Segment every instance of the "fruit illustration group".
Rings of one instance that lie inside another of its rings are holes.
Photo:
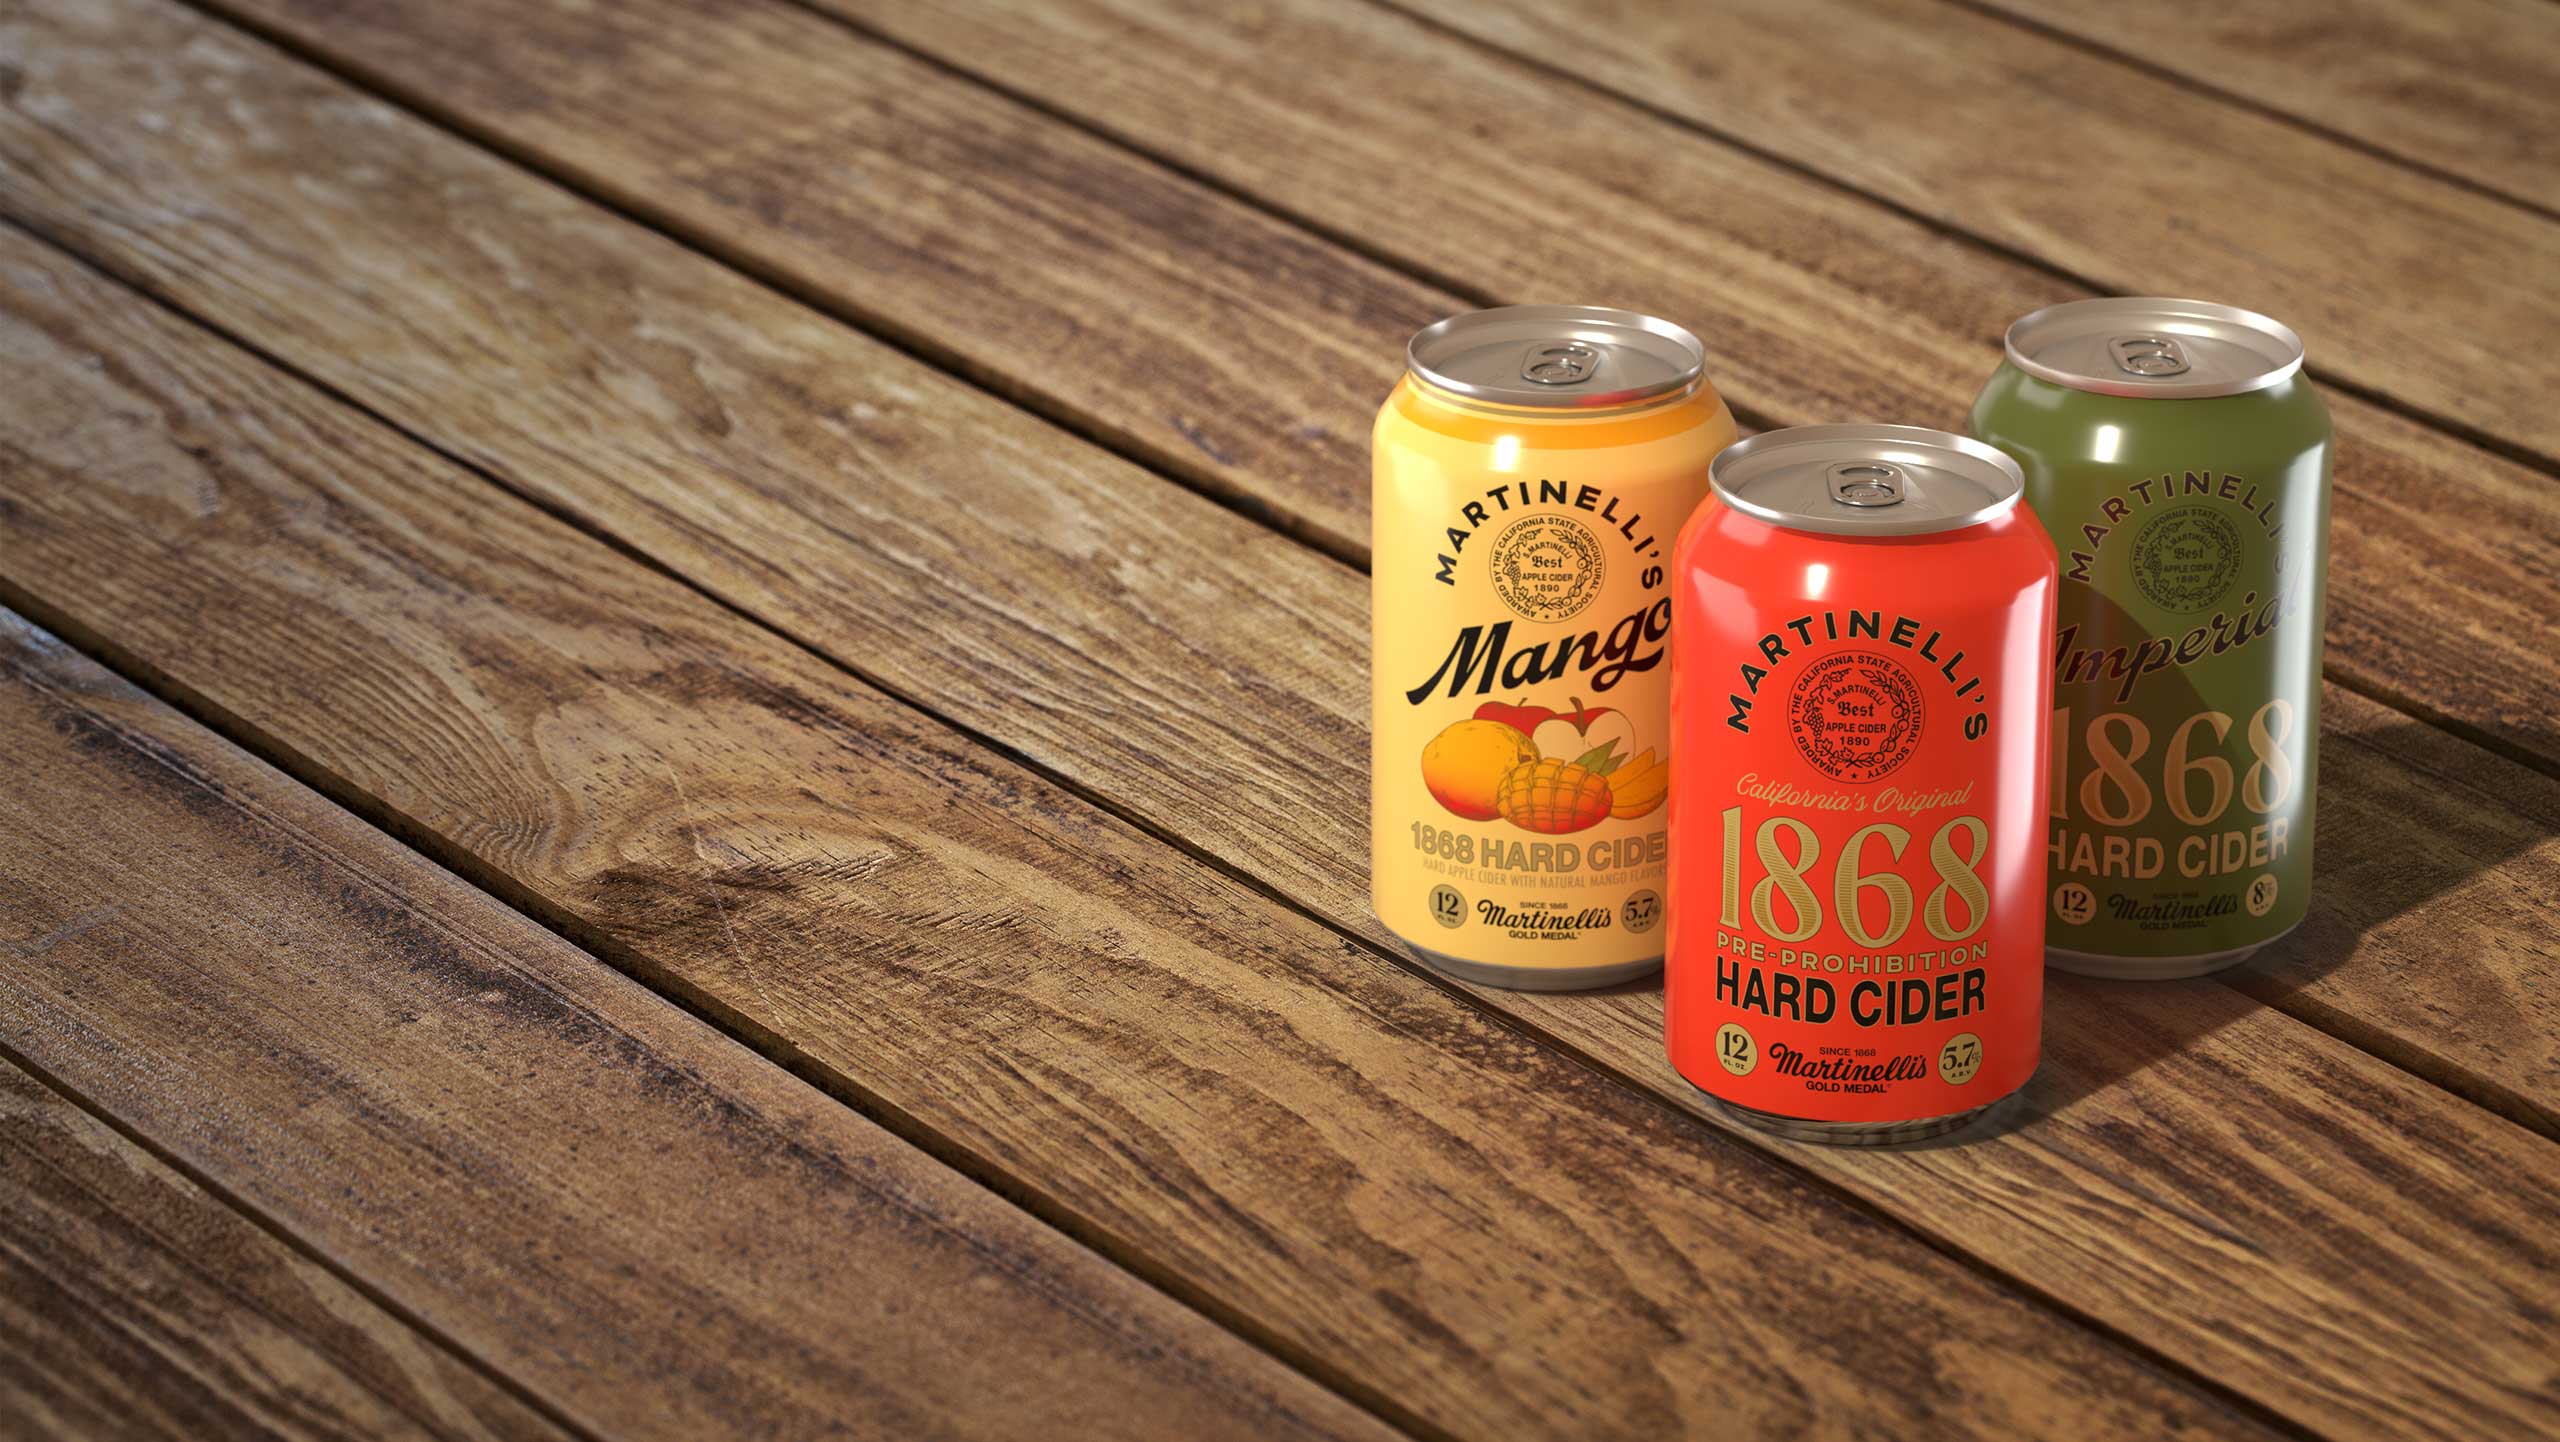
[[[1580,831],[1609,818],[1638,819],[1661,806],[1667,794],[1668,767],[1651,748],[1635,754],[1635,730],[1625,714],[1612,708],[1588,706],[1577,696],[1563,712],[1521,700],[1517,703],[1485,702],[1470,719],[1447,726],[1423,749],[1422,768],[1427,789],[1450,812],[1471,822],[1500,818],[1523,829],[1546,835]]]
[[[1500,781],[1496,801],[1499,814],[1514,825],[1533,832],[1560,834],[1583,830],[1611,814],[1612,792],[1606,777],[1590,768],[1561,759],[1546,758],[1515,768]]]
[[[1472,719],[1453,723],[1426,745],[1421,759],[1426,787],[1445,808],[1464,819],[1482,821],[1498,816],[1497,793],[1508,774],[1538,760],[1538,754],[1525,733],[1504,722],[1487,719]]]

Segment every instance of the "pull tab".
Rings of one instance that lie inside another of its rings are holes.
[[[1596,348],[1586,343],[1571,341],[1536,346],[1529,351],[1520,373],[1522,379],[1538,384],[1559,386],[1578,384],[1590,378],[1596,370],[1600,357]]]
[[[2173,337],[2154,335],[2116,337],[2108,343],[2118,367],[2131,375],[2149,378],[2172,376],[2187,372],[2190,367],[2182,347]]]
[[[1827,472],[1829,494],[1838,503],[1865,508],[1890,506],[1902,503],[1905,475],[1899,467],[1880,462],[1857,462],[1832,465]]]

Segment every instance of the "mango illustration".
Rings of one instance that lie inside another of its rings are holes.
[[[1634,759],[1608,773],[1607,779],[1612,795],[1611,816],[1621,820],[1641,817],[1660,807],[1667,796],[1668,762],[1657,761],[1655,752],[1649,748]]]
[[[1562,759],[1546,758],[1516,767],[1500,781],[1496,803],[1500,816],[1523,829],[1548,834],[1561,834],[1583,830],[1610,816],[1613,800],[1608,779],[1597,771]]]
[[[1456,722],[1439,733],[1423,750],[1421,764],[1426,787],[1445,808],[1466,820],[1490,820],[1498,815],[1497,792],[1507,774],[1539,758],[1528,737],[1513,726],[1489,719],[1473,719]]]

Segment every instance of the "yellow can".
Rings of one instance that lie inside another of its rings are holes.
[[[1466,981],[1521,989],[1578,990],[1640,977],[1661,964],[1669,777],[1668,555],[1685,519],[1707,493],[1709,461],[1737,435],[1729,411],[1703,376],[1703,347],[1688,330],[1635,312],[1582,306],[1521,306],[1464,314],[1423,329],[1408,346],[1408,371],[1381,408],[1373,433],[1372,897],[1380,919],[1425,961]]]

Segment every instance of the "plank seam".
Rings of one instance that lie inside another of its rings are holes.
[[[1406,9],[1400,0],[1364,0],[1372,5],[1508,63],[1559,82],[1627,105],[1651,117],[1891,213],[1949,239],[2102,297],[2124,294],[2114,287],[1989,235],[1969,230],[1644,98],[1589,81],[1563,65],[1516,52],[1468,34],[1430,16]],[[2560,456],[2551,456],[2359,382],[2342,378],[2317,365],[2306,364],[2306,373],[2332,389],[2545,474],[2560,478]]]
[[[0,601],[37,620],[75,648],[457,876],[1000,1197],[1381,1419],[1430,1442],[1458,1440],[1349,1377],[1334,1378],[1331,1364],[1265,1329],[1025,1180],[1004,1170],[722,1000],[673,975],[284,741],[184,684],[0,574]],[[824,662],[838,672],[1078,798],[1121,824],[1309,922],[1625,1093],[1636,1103],[1668,1118],[1680,1135],[1747,1154],[1999,1288],[2074,1324],[2153,1370],[2285,1435],[2316,1442],[2323,1435],[2103,1322],[1806,1166],[1774,1142],[1720,1127],[1681,1107],[1667,1094],[1282,893],[1277,887],[1177,836],[1160,831],[1134,810],[957,721],[643,555],[641,563],[748,624]],[[508,495],[587,536],[588,528],[511,485],[149,289],[75,252],[69,257],[165,310]]]
[[[0,1033],[0,1059],[25,1072],[43,1087],[190,1183],[219,1205],[347,1287],[474,1374],[572,1436],[591,1442],[611,1441],[575,1420],[537,1393],[298,1236],[261,1209],[133,1127],[69,1082],[17,1048],[4,1033]],[[433,1430],[441,1431],[432,1418],[412,1417]]]
[[[2007,8],[1993,0],[1937,0],[1941,3],[2173,84],[2330,143],[2545,220],[2560,222],[2560,210],[2337,129],[2323,122],[2279,108],[2199,76],[2135,54],[2108,43]]]
[[[347,878],[350,883],[411,914],[421,924],[440,933],[457,948],[506,964],[506,956],[494,952],[489,944],[454,931],[443,918],[410,907],[405,897],[374,874],[351,867],[323,838],[317,837],[291,818],[276,812],[256,796],[241,794],[203,777],[186,759],[150,737],[111,719],[101,718],[101,728],[122,745],[167,773],[173,785],[197,787],[256,825],[273,829],[307,850],[318,863]],[[667,997],[673,978],[664,987],[641,980],[637,973],[657,970],[634,956],[626,966],[602,959],[593,946],[580,942],[534,913],[531,907],[508,901],[392,827],[380,825],[324,788],[287,773],[293,783],[304,786],[336,809],[387,834],[425,864],[454,877],[498,907],[515,912],[577,950],[588,960],[633,979],[654,999],[677,1007],[718,1035],[769,1064],[775,1060],[766,1049],[735,1034],[737,1029],[764,1027],[740,1013],[741,1028],[724,1027],[700,1010]],[[893,1190],[886,1190],[856,1172],[847,1171],[847,1182],[887,1210],[905,1215],[925,1229],[946,1237],[985,1263],[991,1271],[1012,1277],[1026,1288],[1056,1303],[1063,1312],[1087,1320],[1100,1332],[1127,1342],[1133,1349],[1161,1353],[1153,1338],[1124,1326],[1075,1295],[1057,1290],[1009,1263],[1006,1253],[989,1248],[975,1235],[916,1205]],[[277,750],[293,756],[324,776],[333,774],[286,744],[162,673],[171,690],[185,692],[210,712],[228,718],[242,730],[262,737]],[[1213,1393],[1244,1397],[1249,1402],[1259,1399],[1230,1385],[1226,1379],[1184,1354],[1175,1359],[1179,1369]],[[399,819],[403,826],[426,836],[432,833],[347,778],[336,777],[337,785]],[[590,1010],[555,989],[545,976],[513,967],[535,987],[568,1009],[586,1013]],[[66,709],[79,709],[79,703],[37,678],[23,676],[24,683]],[[198,720],[217,736],[265,762],[263,752],[233,739],[211,723]],[[781,701],[794,702],[798,700],[758,677],[740,673],[741,679],[759,685]],[[786,1066],[797,1079],[842,1105],[842,1100],[797,1070]],[[775,1036],[772,1047],[800,1056],[799,1049]],[[99,665],[109,664],[84,646],[74,646]],[[862,1107],[848,1107],[859,1115],[887,1128]],[[609,1020],[595,1018],[602,1028],[621,1034]],[[142,688],[155,698],[175,707],[154,688]],[[875,1098],[881,1110],[896,1110],[884,1101]],[[1098,1250],[1085,1243],[1074,1242],[1081,1250]],[[0,578],[0,591],[8,588],[7,578]],[[721,1095],[704,1080],[704,1090]],[[991,1193],[998,1189],[979,1181]]]

